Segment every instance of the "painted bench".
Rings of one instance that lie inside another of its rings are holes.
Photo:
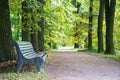
[[[18,74],[24,64],[35,64],[36,66],[36,71],[39,72],[40,72],[40,69],[48,56],[48,55],[49,54],[45,53],[41,55],[37,54],[33,49],[33,47],[31,43],[31,42],[24,41],[20,42],[17,42],[13,41],[12,44],[12,46],[15,46],[18,57],[17,58],[17,67],[16,71]]]

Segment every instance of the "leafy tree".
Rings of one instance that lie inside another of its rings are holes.
[[[74,27],[74,23],[73,23],[75,19],[75,16],[73,15],[73,11],[75,11],[74,6],[69,2],[71,1],[61,1],[61,2],[54,0],[56,1],[51,0],[53,1],[48,1],[50,0],[46,1],[46,5],[44,7],[45,11],[43,12],[45,12],[44,17],[45,15],[45,25],[44,30],[45,34],[44,39],[45,37],[45,45],[46,47],[57,48],[58,44],[62,44],[63,41],[64,43],[64,38],[65,40],[67,36],[65,35],[67,34],[71,34],[70,30]]]
[[[10,14],[10,19],[11,23],[12,31],[13,40],[21,40],[21,17],[22,13],[21,15],[22,11],[21,6],[21,1],[19,0],[9,0]]]
[[[30,9],[28,2],[29,3],[27,0],[23,0],[25,1],[22,1],[22,28],[23,26],[22,31],[22,40],[25,41],[30,41],[30,32],[29,27],[28,24],[29,26],[29,21],[30,17],[27,17],[31,11],[31,7]]]
[[[76,26],[75,30],[76,29],[74,37],[79,37],[77,30],[78,30],[79,26],[77,25],[81,22],[77,22],[75,28]],[[77,7],[76,5],[77,9],[77,12],[75,13],[79,14],[80,13],[80,9],[81,3],[79,2],[77,2]],[[77,42],[74,43],[74,48],[79,48],[79,43]],[[78,19],[78,21],[79,21],[79,20]]]

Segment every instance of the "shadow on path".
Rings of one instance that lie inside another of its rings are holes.
[[[61,49],[59,50],[54,52],[54,56],[52,61],[51,63],[46,65],[45,67],[45,71],[47,72],[49,79],[50,80],[120,80],[120,62],[115,61],[108,59],[98,57],[89,55],[83,52],[77,52],[72,50],[66,49]]]

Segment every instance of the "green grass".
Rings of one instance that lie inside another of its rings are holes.
[[[0,80],[48,80],[47,76],[44,70],[42,68],[40,73],[30,72],[22,72],[18,74],[17,74],[14,72],[8,72],[0,74]]]
[[[80,51],[85,52],[91,55],[97,56],[101,57],[108,58],[115,60],[120,61],[120,51],[119,50],[115,50],[116,53],[114,54],[107,54],[101,53],[97,53],[97,50],[95,49],[90,50],[86,49],[81,49],[83,50],[77,50]]]
[[[16,66],[16,61],[10,61],[6,62],[0,63],[0,80],[48,80],[47,75],[42,67],[40,73],[37,73],[36,70],[36,66],[34,65],[26,65],[22,66],[22,70],[21,68],[20,73],[17,74],[16,72],[16,68],[17,64]]]

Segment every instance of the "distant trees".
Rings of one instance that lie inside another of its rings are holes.
[[[9,4],[8,0],[0,0],[0,60],[5,60],[5,61],[13,59],[14,55],[13,57],[14,53],[13,55],[13,49],[11,45],[12,39],[12,34],[11,30],[10,17]]]
[[[87,14],[89,13],[89,18],[88,22],[89,20],[88,27],[88,35],[87,37],[88,43],[87,42],[88,46],[87,46],[89,50],[93,49],[93,45],[94,47],[98,46],[98,50],[97,52],[99,53],[104,52],[104,46],[106,46],[105,49],[105,54],[114,54],[114,48],[113,33],[114,29],[113,31],[114,27],[112,26],[114,26],[115,10],[116,0],[99,0],[100,5],[93,4],[96,2],[98,3],[98,1],[90,0],[89,1],[85,0],[86,1],[81,1],[82,4],[81,5],[82,7],[81,8],[81,12],[85,12],[85,11],[87,12]],[[96,24],[97,24],[98,28],[97,26],[97,38],[95,34],[93,36],[93,32],[96,33],[95,31],[96,29]],[[96,14],[98,14],[98,22],[99,23],[95,23],[96,16],[95,18]],[[86,10],[87,9],[88,6],[85,5],[84,4],[90,4],[89,5],[89,11]],[[88,15],[86,15],[86,13],[85,13],[80,17],[86,16],[84,17],[88,17]],[[106,24],[106,26],[107,27],[103,27],[103,22],[107,23]],[[104,42],[104,37],[102,36],[106,35],[105,40],[105,45]],[[105,15],[105,22],[104,19],[104,13]],[[97,43],[99,45],[96,45],[96,41]],[[82,8],[83,6],[84,5],[84,9]],[[98,9],[99,7],[99,11],[98,13]],[[94,19],[94,23],[93,21]],[[104,28],[104,30],[102,29]],[[84,20],[85,22],[85,19]]]
[[[80,22],[78,20],[75,26],[75,32],[74,37],[76,37],[74,38],[79,37],[78,28],[80,27],[78,26]],[[80,14],[80,9],[81,3],[76,1],[76,5],[75,5],[77,9],[76,14]],[[74,48],[79,48],[80,44],[79,45],[79,41],[76,41],[74,44]]]

